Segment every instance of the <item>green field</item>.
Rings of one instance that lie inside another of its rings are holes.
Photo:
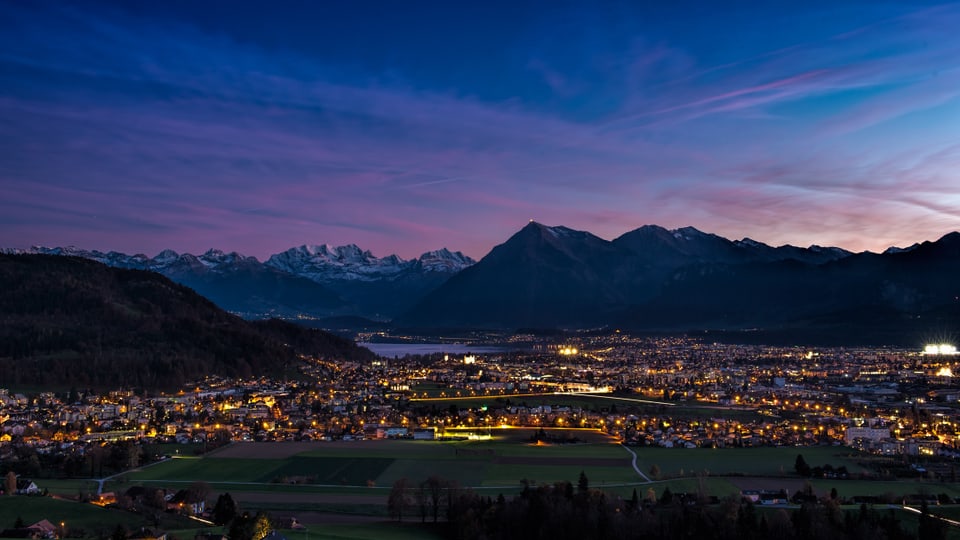
[[[637,466],[647,475],[656,464],[661,477],[647,484],[632,467],[630,451],[598,431],[569,431],[589,443],[540,445],[529,443],[530,429],[493,430],[494,439],[473,441],[429,441],[389,440],[292,444],[276,443],[239,443],[206,457],[173,459],[124,475],[122,482],[110,482],[106,488],[119,491],[141,483],[175,489],[195,481],[208,481],[214,493],[231,492],[245,509],[298,514],[386,517],[386,498],[394,482],[404,477],[413,486],[433,475],[491,495],[520,493],[522,480],[542,485],[565,480],[575,484],[582,470],[592,486],[627,499],[635,489],[643,497],[652,489],[657,498],[668,488],[674,493],[704,492],[719,497],[738,493],[742,489],[801,489],[805,482],[792,471],[798,453],[812,466],[845,466],[853,476],[863,470],[857,463],[861,457],[844,447],[775,447],[724,449],[668,449],[653,447],[629,447],[638,454]],[[923,481],[887,481],[816,479],[810,481],[817,493],[825,494],[835,487],[841,496],[928,493],[960,496],[960,485]],[[364,538],[360,536],[342,536],[360,532],[352,526],[323,532],[333,538]],[[400,529],[398,534],[418,535],[423,532]],[[364,531],[379,531],[380,525],[372,525]]]
[[[526,436],[519,436],[519,442],[499,441],[432,442],[426,441],[368,441],[361,445],[318,444],[305,451],[284,457],[225,457],[221,454],[199,459],[173,459],[123,475],[123,483],[179,483],[201,481],[235,490],[303,491],[312,486],[390,486],[400,478],[419,481],[435,475],[453,481],[462,486],[490,486],[519,487],[521,479],[547,483],[564,480],[575,480],[581,470],[599,482],[636,482],[641,479],[630,466],[630,455],[620,445],[600,443],[534,446],[525,442]]]
[[[429,538],[433,530],[389,523],[386,500],[394,481],[406,477],[411,487],[434,475],[487,495],[520,493],[522,480],[542,485],[565,480],[575,484],[582,470],[592,486],[626,500],[635,490],[643,498],[651,491],[659,498],[668,487],[673,493],[703,493],[719,497],[738,494],[741,489],[801,489],[805,482],[792,469],[798,453],[810,466],[844,466],[854,475],[861,471],[860,456],[844,447],[799,447],[720,449],[668,449],[653,447],[622,447],[600,431],[566,430],[570,435],[589,442],[572,444],[530,444],[531,429],[494,429],[490,440],[462,441],[426,441],[394,440],[299,443],[244,443],[231,445],[209,456],[173,458],[123,475],[107,483],[104,489],[120,493],[137,484],[179,489],[199,480],[211,484],[210,504],[219,493],[230,492],[245,511],[266,510],[276,517],[298,516],[310,529],[285,533],[290,540],[306,539]],[[0,501],[0,525],[11,526],[18,516],[29,522],[44,518],[54,522],[65,521],[90,536],[111,532],[118,522],[130,529],[144,525],[142,516],[49,498],[18,497]],[[945,493],[960,498],[960,485],[925,480],[889,481],[814,479],[810,483],[820,495],[836,488],[841,497]],[[83,480],[58,480],[45,485],[53,492],[71,495],[94,492],[97,484]],[[199,523],[166,516],[162,528],[182,538],[191,538]],[[636,452],[638,468],[649,475],[655,464],[661,477],[647,484],[633,468],[631,451]],[[960,510],[950,506],[937,508],[944,516],[955,517]],[[915,519],[904,514],[905,522]]]
[[[345,524],[332,524],[319,527],[311,527],[308,531],[298,532],[285,535],[291,540],[300,540],[300,534],[304,534],[303,539],[336,540],[425,540],[444,538],[439,534],[435,533],[428,527],[413,524],[401,523],[381,522],[383,523]]]
[[[797,455],[803,455],[805,461],[811,466],[820,466],[829,464],[835,467],[846,466],[851,475],[865,470],[858,465],[856,455],[847,447],[771,447],[708,449],[704,448],[688,449],[670,449],[654,447],[631,447],[638,455],[638,466],[645,472],[649,471],[653,465],[657,465],[664,477],[692,475],[706,471],[714,475],[794,476],[794,466]]]

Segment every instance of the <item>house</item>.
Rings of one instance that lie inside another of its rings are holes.
[[[39,532],[42,538],[53,538],[57,536],[58,528],[54,524],[47,520],[43,519],[29,526],[28,528]]]
[[[284,517],[276,520],[276,525],[278,529],[305,529],[305,526],[300,523],[296,517]]]
[[[418,428],[413,430],[413,440],[435,440],[435,428]]]
[[[263,540],[287,540],[287,538],[276,530],[271,530],[264,538]]]
[[[90,502],[100,506],[105,506],[117,503],[117,498],[115,492],[104,492],[95,499]]]
[[[167,540],[167,536],[165,532],[159,530],[143,527],[139,530],[128,535],[128,540]]]
[[[17,478],[17,488],[16,493],[23,495],[32,495],[39,494],[41,490],[34,482],[28,479]]]
[[[760,503],[763,505],[779,505],[788,504],[789,500],[786,492],[784,491],[777,492],[765,491],[760,494]]]
[[[224,534],[220,533],[199,533],[195,535],[194,540],[229,540],[229,537]]]
[[[192,494],[187,489],[181,489],[167,500],[167,510],[183,511],[187,511],[192,514],[197,515],[202,513],[205,509],[205,499],[195,500]]]

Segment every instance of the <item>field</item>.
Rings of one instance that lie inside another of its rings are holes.
[[[576,482],[582,470],[592,486],[628,499],[635,488],[644,497],[650,489],[658,497],[668,488],[674,493],[701,491],[721,497],[749,489],[786,489],[791,493],[804,488],[806,481],[796,476],[792,468],[799,453],[810,466],[845,466],[853,476],[862,471],[856,454],[843,447],[798,447],[723,449],[672,449],[623,446],[599,431],[568,429],[552,435],[576,436],[581,442],[573,444],[531,444],[532,429],[494,429],[490,440],[428,441],[394,440],[285,443],[241,443],[227,446],[203,457],[176,457],[114,479],[104,489],[119,491],[138,484],[179,488],[199,480],[210,484],[213,494],[229,492],[245,510],[266,510],[276,517],[295,516],[311,527],[310,537],[359,538],[362,531],[344,523],[349,522],[372,535],[389,519],[385,503],[393,483],[404,477],[413,486],[433,475],[490,495],[520,493],[523,481],[539,484],[565,481]],[[960,496],[960,485],[920,481],[882,481],[818,479],[809,482],[819,494],[827,494],[835,487],[841,496],[928,493]],[[424,531],[399,530],[398,534],[423,535]],[[465,434],[450,429],[448,435]],[[637,454],[635,470],[632,452]]]
[[[93,536],[109,536],[118,525],[122,525],[129,530],[137,529],[147,524],[143,516],[127,512],[111,510],[88,504],[83,504],[72,501],[50,497],[31,497],[17,496],[3,498],[0,507],[0,529],[12,528],[19,517],[27,525],[46,519],[58,527],[62,522],[66,528],[74,534],[88,537]],[[182,529],[196,525],[185,518],[168,514],[161,514],[161,527],[168,530]]]
[[[438,476],[464,486],[518,490],[522,479],[536,482],[575,481],[581,470],[596,482],[619,483],[639,482],[642,478],[631,468],[631,454],[599,432],[573,432],[582,439],[595,442],[576,444],[534,445],[527,442],[533,430],[509,430],[492,441],[359,441],[328,443],[254,443],[236,444],[203,458],[177,458],[124,475],[121,481],[132,483],[171,484],[204,481],[219,489],[235,491],[284,491],[294,493],[317,493],[333,488],[368,490],[372,488],[389,488],[397,480],[405,478],[418,483],[430,476]]]
[[[851,475],[865,470],[858,465],[856,456],[848,447],[774,447],[707,449],[669,449],[654,447],[634,448],[638,455],[638,464],[645,473],[654,465],[659,467],[663,476],[668,477],[694,475],[705,472],[710,475],[790,476],[794,477],[794,465],[797,455],[802,455],[809,466],[820,466],[829,464],[835,467],[846,466]]]

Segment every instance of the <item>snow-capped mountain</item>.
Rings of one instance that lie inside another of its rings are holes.
[[[4,249],[4,253],[28,253],[82,257],[115,267],[156,272],[190,287],[226,309],[249,317],[357,315],[380,319],[389,317],[410,305],[454,274],[476,262],[463,254],[443,249],[428,252],[415,259],[405,260],[394,254],[380,258],[352,244],[336,247],[325,245],[296,247],[272,256],[264,263],[251,256],[211,249],[200,255],[164,250],[152,258],[142,254],[130,255],[113,251],[84,250],[73,246],[51,248],[35,246],[26,250]]]
[[[918,248],[921,244],[919,243],[915,243],[907,247],[903,248],[895,246],[891,246],[884,251],[883,254],[889,254],[909,252],[914,250]]]
[[[452,252],[445,248],[425,253],[415,259],[406,260],[396,255],[377,257],[370,252],[351,244],[337,247],[326,245],[302,245],[269,257],[265,265],[324,285],[334,290],[354,308],[353,313],[376,319],[391,318],[399,312],[408,308],[459,271],[474,264],[474,260],[460,252]]]
[[[417,259],[417,263],[427,272],[436,272],[455,273],[469,266],[473,265],[476,261],[460,252],[461,251],[451,252],[446,248],[439,249],[441,250],[430,251],[423,254]]]
[[[305,313],[320,315],[332,314],[345,303],[335,292],[321,284],[262,264],[257,259],[234,252],[227,253],[212,249],[198,256],[187,253],[179,254],[172,250],[164,250],[153,258],[140,254],[130,255],[113,251],[105,253],[97,250],[84,250],[72,246],[51,248],[36,246],[21,252],[40,254],[83,257],[115,267],[156,272],[191,288],[227,310],[252,318],[268,316],[293,316]]]
[[[374,281],[395,279],[408,272],[438,272],[453,274],[476,262],[459,252],[451,252],[445,248],[425,253],[416,259],[405,260],[395,255],[391,255],[379,258],[353,244],[336,247],[325,245],[303,245],[271,256],[264,264],[323,283],[331,281]]]

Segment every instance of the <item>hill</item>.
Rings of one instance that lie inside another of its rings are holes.
[[[76,386],[99,388],[132,387],[154,389],[176,389],[185,382],[209,375],[245,377],[279,375],[296,363],[299,355],[363,360],[374,358],[372,353],[332,334],[276,320],[249,322],[226,312],[188,288],[153,272],[115,268],[83,258],[39,255],[0,255],[0,370],[0,386],[12,387],[41,385],[50,388]]]

